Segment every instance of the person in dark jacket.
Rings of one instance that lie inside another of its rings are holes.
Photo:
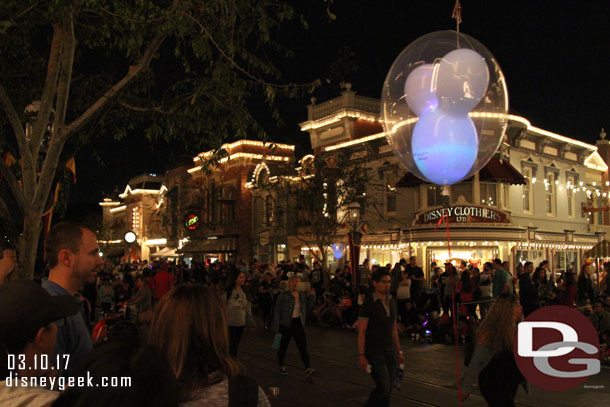
[[[312,288],[307,295],[297,290],[300,278],[298,274],[290,273],[288,283],[288,289],[280,294],[277,299],[275,305],[273,326],[272,329],[281,335],[280,345],[278,351],[278,372],[283,375],[287,375],[288,373],[284,363],[286,352],[291,338],[294,338],[306,370],[306,374],[309,379],[316,369],[311,368],[304,327],[307,314],[309,313],[315,304],[315,292]]]
[[[519,297],[520,303],[523,309],[523,313],[526,317],[538,308],[538,296],[536,286],[533,281],[531,275],[533,271],[533,263],[528,261],[523,265],[523,273],[519,275]]]
[[[591,279],[589,273],[590,264],[585,264],[582,268],[580,273],[578,277],[577,285],[578,293],[578,302],[582,305],[586,304],[587,300],[592,304],[594,299],[594,295],[593,284]]]

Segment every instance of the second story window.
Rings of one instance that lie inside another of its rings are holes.
[[[498,206],[497,191],[497,183],[481,182],[480,185],[480,197],[482,205],[491,206]]]
[[[391,213],[396,212],[397,208],[397,189],[395,185],[398,181],[397,177],[393,174],[386,174],[385,179],[385,196],[386,212]]]
[[[274,204],[273,199],[271,195],[269,195],[265,198],[264,215],[264,224],[267,226],[271,226],[273,223],[274,218],[273,216]]]
[[[567,212],[569,217],[574,217],[575,209],[575,198],[574,193],[575,177],[568,174],[567,179],[566,191],[567,199]]]
[[[464,198],[466,202],[472,202],[472,192],[473,194],[472,182],[461,182],[451,186],[451,203],[453,204],[457,202],[460,196]]]
[[[508,209],[510,208],[510,185],[508,184],[502,184],[501,186],[502,192],[502,196],[503,200],[502,204],[503,208]]]
[[[533,171],[531,167],[523,167],[522,173],[527,182],[523,187],[522,193],[523,203],[523,212],[528,213],[533,213],[533,191],[532,189],[535,182],[535,178],[533,176]]]
[[[550,171],[546,173],[545,180],[545,211],[547,215],[556,215],[556,200],[557,176],[555,172]]]
[[[231,186],[226,186],[222,188],[221,203],[221,209],[222,213],[221,215],[222,223],[226,225],[232,224],[235,220],[235,188]]]
[[[441,186],[433,185],[428,185],[427,188],[427,206],[430,207],[438,206],[442,205],[442,198],[441,191],[442,193],[442,188]]]

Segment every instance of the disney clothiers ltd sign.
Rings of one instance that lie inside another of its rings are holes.
[[[448,217],[450,223],[511,223],[508,213],[487,207],[474,206],[468,205],[460,205],[443,208],[439,208],[427,211],[422,213],[417,216],[415,223],[421,225],[438,223],[444,217]]]

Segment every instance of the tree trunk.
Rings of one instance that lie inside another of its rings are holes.
[[[41,213],[33,213],[34,211],[30,210],[24,217],[23,233],[19,242],[19,263],[20,265],[18,273],[19,278],[31,279],[33,278],[36,259],[41,228]]]

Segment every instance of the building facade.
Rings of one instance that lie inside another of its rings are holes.
[[[103,211],[103,221],[100,244],[103,252],[107,258],[113,258],[123,261],[149,259],[151,255],[167,246],[166,231],[167,223],[164,218],[165,212],[165,196],[168,190],[164,183],[165,177],[154,174],[142,174],[131,179],[122,193],[114,199],[106,198],[99,203]],[[124,236],[129,230],[136,234],[136,241],[130,244],[124,241]]]
[[[379,100],[359,96],[348,88],[341,96],[326,102],[308,106],[308,120],[301,124],[301,129],[308,133],[316,155],[327,157],[343,154],[355,162],[364,162],[382,187],[366,192],[375,195],[381,200],[382,212],[362,214],[368,228],[363,240],[359,259],[369,258],[380,264],[395,263],[401,258],[415,255],[428,274],[430,264],[464,260],[477,264],[497,257],[510,261],[513,268],[518,261],[530,260],[536,264],[543,259],[548,259],[556,271],[572,267],[577,269],[582,262],[584,253],[601,239],[608,227],[608,211],[593,211],[607,206],[608,167],[600,152],[610,157],[610,144],[604,139],[595,146],[535,127],[523,117],[510,115],[506,134],[499,150],[489,164],[471,178],[448,187],[449,197],[443,198],[441,187],[420,181],[407,172],[399,163],[387,142],[381,125]],[[346,236],[337,236],[337,240],[346,243]]]
[[[608,203],[610,187],[607,162],[610,158],[610,143],[603,134],[595,146],[533,126],[525,117],[508,115],[508,128],[499,150],[486,166],[472,177],[449,187],[443,196],[441,187],[418,180],[400,164],[387,142],[381,124],[379,100],[360,96],[348,88],[338,98],[308,106],[308,118],[299,126],[309,138],[313,152],[297,162],[293,146],[284,144],[269,145],[258,141],[241,140],[222,146],[223,156],[211,150],[194,156],[192,164],[180,166],[167,172],[164,177],[133,178],[118,200],[106,200],[100,204],[104,209],[104,222],[120,236],[129,228],[137,232],[141,259],[161,254],[181,256],[188,260],[256,260],[265,263],[293,260],[301,254],[311,259],[312,246],[296,238],[295,222],[301,215],[291,207],[290,198],[258,187],[263,181],[285,180],[297,182],[316,168],[311,163],[321,160],[327,163],[346,162],[366,167],[371,181],[365,193],[370,203],[360,216],[364,233],[360,253],[360,262],[366,258],[385,265],[415,255],[428,275],[431,262],[467,261],[477,265],[497,257],[509,261],[514,269],[516,262],[549,260],[556,271],[580,267],[585,252],[604,237],[610,226]],[[329,246],[323,255],[333,271],[344,263],[349,255],[348,228],[337,231],[332,241],[347,247],[338,260]],[[347,211],[341,206],[332,216],[344,217]]]

